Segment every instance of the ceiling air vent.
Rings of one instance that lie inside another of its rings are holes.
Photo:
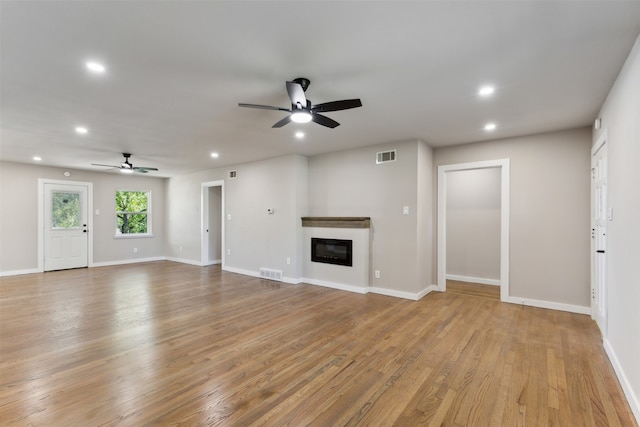
[[[392,162],[396,160],[396,150],[389,150],[391,151],[378,152],[376,155],[376,163],[379,164],[388,162]]]
[[[230,170],[228,173],[228,178],[231,179],[235,179],[237,176],[237,170]]]

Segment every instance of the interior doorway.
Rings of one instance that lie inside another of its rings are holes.
[[[448,219],[447,200],[448,181],[454,172],[478,170],[496,168],[500,171],[499,181],[500,185],[499,196],[500,201],[499,226],[500,233],[499,242],[499,280],[495,283],[500,285],[500,300],[507,301],[509,294],[509,164],[509,159],[496,160],[450,165],[442,165],[438,167],[438,203],[437,270],[437,284],[440,291],[446,291],[447,269],[447,223]]]
[[[224,181],[213,181],[202,183],[201,187],[202,213],[201,236],[201,265],[206,266],[206,265],[221,264],[223,269],[225,264],[224,211]]]

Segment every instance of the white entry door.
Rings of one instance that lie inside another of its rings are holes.
[[[45,183],[44,188],[44,270],[46,271],[84,267],[88,267],[88,224],[87,220],[88,206],[88,186],[78,185]]]
[[[606,142],[596,148],[592,156],[592,257],[591,261],[592,269],[591,291],[592,303],[592,317],[598,325],[604,337],[607,337],[607,299],[606,276],[607,256],[606,252],[607,222],[607,146]]]

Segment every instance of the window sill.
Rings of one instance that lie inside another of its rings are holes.
[[[119,234],[114,236],[114,239],[125,239],[144,238],[152,238],[155,236],[152,234]]]

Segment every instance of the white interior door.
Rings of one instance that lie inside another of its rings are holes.
[[[607,257],[606,250],[607,214],[607,145],[605,140],[601,145],[596,147],[592,157],[592,258],[591,262],[592,268],[591,293],[592,301],[592,316],[598,325],[602,334],[606,337],[607,325],[607,299],[606,276]]]
[[[88,267],[88,224],[87,220],[88,206],[88,186],[79,185],[44,183],[44,271]]]

